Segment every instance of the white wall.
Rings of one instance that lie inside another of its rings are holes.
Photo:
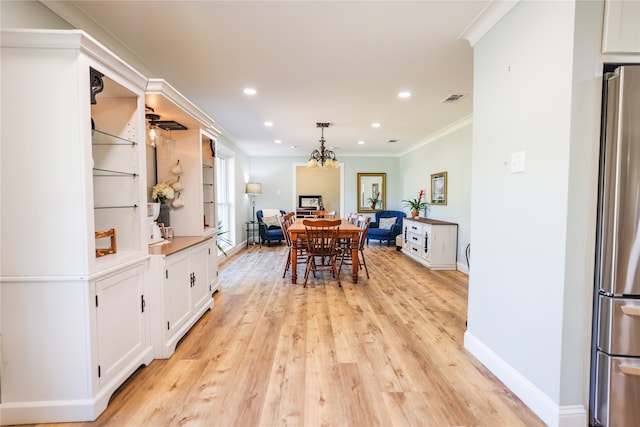
[[[594,199],[598,137],[598,77],[595,63],[601,4],[597,2],[580,2],[579,25],[575,25],[576,2],[520,2],[476,44],[474,52],[474,124],[472,169],[471,238],[474,266],[470,275],[468,326],[464,344],[549,425],[586,425],[586,405],[590,316],[587,312],[592,286],[595,209]],[[526,172],[510,173],[510,153],[526,151]]]
[[[0,2],[0,20],[2,28],[27,28],[50,29],[73,29],[68,23],[53,13],[39,2],[23,0],[17,1],[10,1],[4,0]]]
[[[356,157],[342,156],[339,161],[344,162],[345,174],[345,216],[349,213],[357,213],[358,196],[357,173],[385,173],[385,192],[386,198],[385,205],[385,209],[390,210],[401,210],[401,199],[399,190],[400,186],[399,167],[399,157],[391,157],[369,156]]]
[[[424,190],[428,202],[430,198],[430,174],[446,171],[448,175],[448,184],[447,205],[437,206],[431,206],[427,216],[434,219],[458,223],[458,237],[457,260],[459,270],[469,272],[466,257],[466,248],[470,241],[471,164],[472,130],[471,120],[467,120],[461,127],[453,129],[439,138],[401,156],[399,168],[400,172],[400,193],[399,200],[417,198],[420,189]],[[400,204],[399,208],[408,214],[409,210]]]
[[[297,203],[293,182],[295,164],[306,164],[307,157],[285,157],[253,156],[251,160],[251,179],[263,183],[263,194],[256,199],[256,209],[280,207],[285,210],[295,210]],[[338,161],[344,169],[344,202],[343,211],[345,215],[351,212],[357,212],[357,173],[367,172],[386,173],[386,181],[387,209],[401,209],[398,172],[398,157],[359,157],[341,156]]]
[[[292,165],[298,163],[306,163],[306,158],[293,156],[289,157],[251,156],[251,179],[256,182],[262,183],[262,195],[256,198],[256,209],[264,209],[275,208],[282,209],[286,211],[295,211],[297,202],[293,193],[294,170]]]

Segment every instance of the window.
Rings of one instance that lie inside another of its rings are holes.
[[[235,207],[233,197],[234,193],[234,161],[233,152],[218,142],[216,149],[216,157],[217,211],[218,222],[222,232],[226,232],[221,236],[232,243],[231,244],[220,241],[219,243],[225,250],[235,245]]]

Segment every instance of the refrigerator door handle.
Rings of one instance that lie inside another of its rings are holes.
[[[624,305],[620,307],[622,308],[621,309],[624,314],[628,316],[640,316],[640,306]]]
[[[620,370],[625,374],[627,375],[640,376],[640,366],[638,365],[633,365],[621,364],[619,365],[618,365]]]

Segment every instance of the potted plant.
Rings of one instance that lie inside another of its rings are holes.
[[[161,223],[166,227],[170,226],[170,219],[169,206],[167,202],[175,197],[175,193],[173,189],[169,184],[160,182],[156,184],[152,189],[152,194],[151,196],[153,200],[157,200],[160,204],[160,212],[156,222]]]
[[[367,200],[371,207],[371,209],[375,209],[376,207],[380,202],[380,193],[379,191],[376,195],[369,198]]]
[[[410,209],[412,217],[417,217],[422,209],[425,211],[425,217],[428,210],[429,210],[430,204],[423,200],[424,194],[424,190],[420,190],[419,194],[417,199],[410,199],[402,200],[404,207],[408,207]]]
[[[166,204],[168,200],[172,200],[174,198],[175,194],[174,190],[169,184],[161,182],[153,186],[152,191],[152,200],[156,200],[162,204]]]
[[[225,234],[229,232],[227,230],[223,230],[222,225],[222,221],[220,220],[218,221],[217,234],[217,246],[218,250],[222,252],[225,256],[228,256],[221,245],[221,243],[225,243],[231,245],[232,243],[230,240],[225,237],[221,237]]]

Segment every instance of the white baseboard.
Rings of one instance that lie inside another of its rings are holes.
[[[464,347],[483,364],[539,417],[550,427],[584,427],[588,425],[588,414],[586,409],[581,405],[560,406],[516,370],[507,363],[488,347],[467,330],[464,337]]]
[[[467,275],[469,275],[469,269],[466,264],[465,264],[461,262],[457,262],[456,266],[458,271],[465,273]]]

